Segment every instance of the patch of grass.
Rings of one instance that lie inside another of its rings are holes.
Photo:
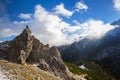
[[[71,63],[65,62],[65,63],[69,69],[73,74],[76,74],[80,75],[86,73],[88,71],[80,69],[77,65]]]
[[[25,73],[21,73],[22,76],[27,80],[33,80],[33,79],[29,74]]]

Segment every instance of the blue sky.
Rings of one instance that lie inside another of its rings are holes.
[[[33,34],[39,39],[45,43],[48,43],[52,45],[56,45],[67,44],[73,42],[73,41],[81,36],[92,35],[95,37],[100,37],[108,31],[114,28],[116,26],[111,26],[110,23],[119,19],[120,19],[120,0],[0,0],[0,11],[1,9],[0,16],[0,41],[8,40],[12,39],[22,31],[25,26],[26,25],[30,25],[30,27],[33,31]],[[93,35],[96,33],[98,35]]]
[[[46,10],[51,11],[52,11],[53,8],[57,5],[61,3],[64,3],[66,9],[71,10],[72,10],[76,7],[74,7],[75,3],[80,1],[85,4],[89,7],[87,11],[82,13],[78,12],[77,12],[69,19],[67,19],[68,21],[74,19],[76,19],[80,21],[81,22],[83,22],[88,19],[92,18],[96,19],[100,19],[104,21],[105,22],[112,22],[118,19],[119,19],[120,15],[119,17],[120,12],[116,10],[115,11],[114,5],[114,1],[112,0],[12,0],[7,3],[5,3],[7,2],[3,0],[4,4],[6,5],[6,9],[9,15],[11,20],[13,21],[17,19],[18,21],[17,17],[21,12],[24,13],[34,13],[34,9],[35,5],[39,4],[45,8]]]

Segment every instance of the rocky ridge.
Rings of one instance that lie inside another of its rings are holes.
[[[61,58],[59,51],[54,47],[51,47],[50,49],[49,45],[45,45],[37,39],[32,35],[31,34],[31,30],[27,29],[24,29],[22,33],[14,39],[11,41],[6,43],[8,44],[2,47],[0,47],[0,54],[1,58],[5,59],[11,62],[19,63],[24,65],[27,64],[34,64],[41,69],[49,72],[55,75],[56,76],[57,76],[64,79],[65,80],[69,80],[70,78],[69,71],[68,71],[66,66],[64,64]],[[0,43],[1,46],[4,43]]]

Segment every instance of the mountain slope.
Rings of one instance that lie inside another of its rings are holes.
[[[116,27],[116,28],[106,33],[102,38],[98,39],[92,39],[84,38],[83,40],[76,42],[72,44],[67,47],[65,48],[67,49],[62,50],[61,53],[63,60],[71,62],[75,62],[83,60],[87,61],[91,61],[95,62],[95,63],[100,65],[103,69],[104,70],[112,76],[113,76],[118,80],[120,79],[120,75],[119,77],[120,71],[120,67],[119,69],[120,61],[120,27]],[[120,26],[120,20],[117,21],[112,23],[112,25],[115,25]],[[70,57],[73,56],[75,57]]]
[[[75,60],[77,59],[78,61],[78,59],[93,60],[99,60],[105,57],[107,57],[113,55],[112,53],[108,52],[110,54],[104,53],[103,52],[107,47],[116,46],[116,49],[119,44],[120,46],[120,27],[116,27],[116,28],[106,33],[102,38],[98,39],[91,39],[87,38],[87,37],[77,42],[75,42],[72,44],[68,46],[63,50],[62,50],[59,48],[58,48],[60,51],[62,55],[62,58],[67,61],[68,60],[70,60],[72,55],[73,56],[75,57],[74,59],[72,56],[72,60],[73,62],[75,58]],[[119,24],[120,22],[120,20],[115,22],[112,24],[120,26]],[[118,55],[117,53],[116,55]]]
[[[116,80],[111,76],[107,75],[106,72],[101,69],[99,65],[97,65],[93,62],[89,62],[81,61],[77,63],[73,63],[65,62],[66,66],[67,65],[71,72],[73,72],[75,74],[83,75],[86,79],[87,80]]]

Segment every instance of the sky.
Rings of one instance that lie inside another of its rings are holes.
[[[79,39],[87,37],[92,38],[98,38],[98,39],[105,35],[105,33],[113,29],[118,26],[109,25],[113,22],[120,19],[120,0],[0,0],[0,42],[7,40],[11,40],[17,36],[19,34],[20,34],[27,24],[30,28],[32,30],[32,34],[36,36],[40,41],[46,44],[48,43],[48,44],[56,46],[68,44],[70,44],[76,40],[81,40]]]

